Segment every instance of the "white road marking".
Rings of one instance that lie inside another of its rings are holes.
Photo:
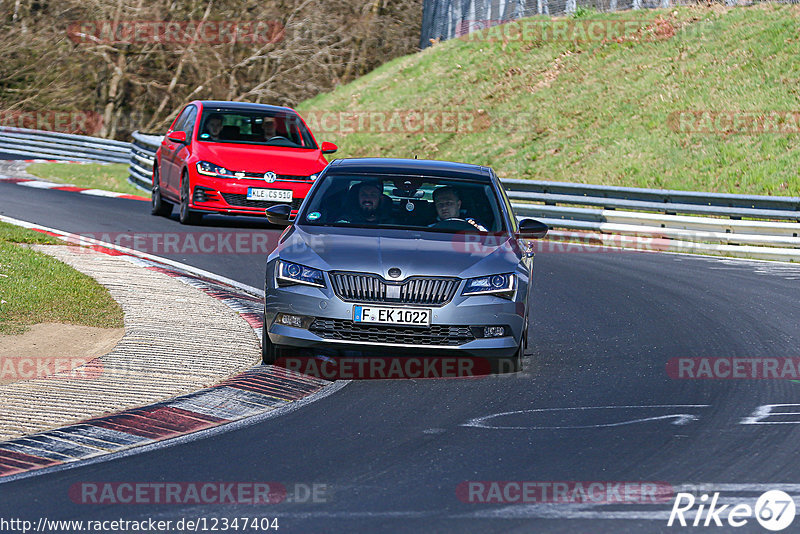
[[[126,194],[124,193],[114,192],[97,189],[88,189],[78,192],[81,194],[113,198],[116,198],[120,196]]]
[[[532,409],[502,412],[474,418],[459,426],[489,429],[504,430],[535,430],[558,429],[579,429],[613,427],[659,420],[674,419],[672,425],[683,425],[698,419],[696,415],[690,414],[672,414],[648,417],[639,417],[629,420],[612,423],[605,423],[589,425],[538,426],[503,426],[487,424],[490,419],[512,415],[527,413],[562,412],[567,411],[604,410],[631,409],[683,408],[702,408],[709,407],[709,405],[652,405],[648,406],[609,406]]]
[[[754,411],[752,415],[743,419],[739,424],[746,425],[757,425],[780,424],[800,424],[800,418],[795,417],[793,421],[765,421],[768,417],[785,416],[800,416],[800,412],[796,411],[781,412],[772,410],[775,408],[788,407],[800,408],[800,404],[770,404],[758,406]]]
[[[17,183],[17,185],[34,188],[45,189],[50,189],[58,187],[75,187],[70,184],[62,184],[50,182],[42,181],[38,181],[33,180],[29,181],[22,181]]]

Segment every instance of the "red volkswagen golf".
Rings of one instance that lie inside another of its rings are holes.
[[[320,147],[300,116],[290,108],[248,103],[213,101],[195,101],[188,104],[175,119],[156,153],[152,184],[152,214],[170,216],[173,204],[180,206],[180,222],[187,225],[196,222],[203,213],[215,213],[245,215],[264,215],[265,208],[282,203],[298,208],[319,173],[328,163],[323,155],[336,152],[336,144],[325,142]]]

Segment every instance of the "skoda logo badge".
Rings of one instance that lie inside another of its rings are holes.
[[[272,183],[276,181],[277,175],[273,172],[269,171],[271,172],[267,172],[264,174],[264,178],[267,183]]]
[[[389,276],[393,278],[398,278],[401,274],[401,270],[398,268],[390,268],[388,272]]]

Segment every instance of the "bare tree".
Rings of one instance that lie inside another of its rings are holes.
[[[394,57],[415,51],[419,36],[422,0],[330,0],[326,1],[252,0],[63,0],[57,3],[38,0],[0,0],[0,56],[0,110],[34,110],[92,111],[102,116],[101,136],[127,139],[132,129],[162,131],[188,99],[240,100],[291,106],[347,82]],[[166,22],[181,30],[170,35],[139,30],[158,28],[168,33]],[[218,39],[208,39],[208,27],[219,29]],[[246,30],[232,35],[218,28]]]

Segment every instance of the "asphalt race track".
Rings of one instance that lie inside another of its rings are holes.
[[[285,415],[195,441],[0,484],[0,516],[30,519],[144,520],[278,517],[281,532],[496,532],[631,533],[676,531],[666,525],[673,498],[660,503],[536,504],[463,502],[455,489],[469,481],[657,482],[682,492],[703,484],[702,493],[720,492],[725,503],[751,503],[767,489],[781,489],[800,496],[800,464],[797,460],[800,426],[800,383],[784,380],[678,380],[667,375],[667,361],[681,357],[800,357],[800,266],[639,252],[584,252],[537,253],[534,310],[530,330],[533,346],[523,373],[470,379],[353,381],[331,395]],[[214,217],[193,228],[150,215],[147,202],[93,197],[70,192],[38,190],[0,182],[0,214],[80,234],[108,232],[268,232],[274,242],[277,231],[258,219]],[[324,487],[317,503],[298,497],[275,505],[76,504],[68,492],[74,484],[89,482],[207,482],[278,482],[289,488]],[[178,254],[163,255],[256,287],[263,286],[264,255],[256,254]],[[689,526],[681,531],[767,532],[752,517],[744,528]],[[760,409],[777,403],[797,406]]]

